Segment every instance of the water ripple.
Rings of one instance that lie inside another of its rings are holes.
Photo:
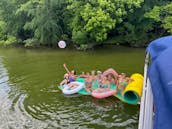
[[[36,81],[38,74],[36,73],[30,74],[20,73],[21,77],[16,75],[10,78],[10,79],[14,80],[12,84],[10,83],[8,70],[4,67],[2,58],[0,58],[0,128],[5,129],[41,129],[54,129],[58,128],[63,129],[100,129],[109,128],[128,129],[132,129],[136,128],[137,121],[138,117],[138,113],[136,111],[132,111],[129,107],[113,97],[105,99],[96,99],[89,96],[82,96],[77,94],[70,96],[63,95],[60,90],[56,89],[58,88],[52,84],[47,87],[42,86],[40,89],[34,87],[40,83],[38,81],[32,82],[32,86],[30,86],[31,76]],[[21,85],[26,85],[27,87],[23,90]],[[137,110],[136,108],[133,109]]]

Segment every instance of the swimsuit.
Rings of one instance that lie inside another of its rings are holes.
[[[92,82],[85,82],[85,86],[86,85],[92,84]]]
[[[124,79],[119,79],[118,81],[118,85],[121,85],[125,87],[127,85],[127,81]]]
[[[102,82],[99,82],[99,86],[100,88],[104,88],[108,86],[107,84],[103,84]]]
[[[119,85],[121,85],[125,87],[127,84],[127,82],[125,81],[121,81],[123,82],[119,82]]]
[[[76,80],[70,76],[69,78],[69,82],[72,82]]]

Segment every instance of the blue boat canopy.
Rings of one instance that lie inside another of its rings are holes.
[[[154,120],[154,129],[171,129],[172,127],[172,36],[166,36],[168,37],[163,37],[158,39],[151,42],[147,49],[147,52],[150,53],[151,57],[151,64],[148,70],[148,76],[150,80],[152,91],[153,92],[154,104],[155,110],[154,108],[155,113]]]
[[[150,43],[146,50],[146,51],[150,53],[152,61],[153,60],[155,60],[157,56],[158,57],[161,53],[162,52],[167,49],[171,47],[172,47],[172,36],[165,36],[167,37],[163,37],[155,40]]]

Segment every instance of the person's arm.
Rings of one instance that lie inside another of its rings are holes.
[[[134,81],[135,80],[129,77],[126,78],[128,84],[129,83],[130,83]]]
[[[64,67],[68,74],[70,74],[70,72],[66,66],[66,64],[63,64]]]
[[[63,85],[68,82],[65,80],[64,80],[60,82],[60,85]]]

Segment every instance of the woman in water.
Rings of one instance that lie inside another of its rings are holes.
[[[69,82],[71,82],[75,81],[76,77],[76,71],[75,70],[69,71],[69,70],[66,65],[65,63],[64,65],[63,65],[65,69],[69,75]]]
[[[129,82],[134,81],[130,78],[125,76],[127,75],[125,73],[121,73],[121,75],[119,75],[118,79],[117,90],[121,90],[120,91],[122,95],[125,88],[128,84]]]
[[[89,73],[87,73],[87,77],[86,77],[84,82],[85,84],[85,88],[87,92],[91,92],[91,89],[93,81],[92,75],[91,77]]]
[[[96,81],[98,81],[99,82],[102,78],[103,76],[101,71],[97,71]]]
[[[115,79],[110,75],[112,74],[108,74],[107,77],[108,81],[110,81],[110,83],[115,84],[116,84],[115,81]]]
[[[68,86],[71,88],[75,88],[76,86],[71,84],[70,82],[74,82],[76,78],[76,72],[77,71],[73,70],[70,72],[66,65],[66,64],[63,65],[65,69],[66,70],[68,75],[69,75],[68,79],[69,83]]]
[[[67,73],[64,75],[64,79],[65,80],[61,81],[60,85],[67,85],[69,82],[69,75]]]
[[[97,77],[96,78],[95,71],[96,70],[92,70],[91,73],[92,80],[95,82]]]
[[[97,81],[98,81],[98,89],[96,89],[96,92],[99,93],[106,91],[109,91],[110,89],[110,81],[108,81],[107,77],[102,75],[101,74],[101,79],[99,75],[99,77]]]
[[[102,76],[102,78],[103,79],[99,80],[98,85],[99,83],[99,88],[103,88],[109,90],[110,90],[110,82],[107,77],[108,76]]]
[[[82,78],[86,78],[87,76],[87,74],[83,71],[78,77]]]

